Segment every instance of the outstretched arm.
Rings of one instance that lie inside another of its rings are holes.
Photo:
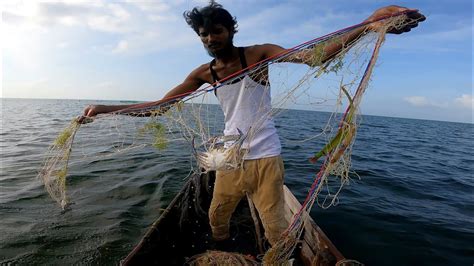
[[[178,100],[193,91],[197,90],[204,82],[200,77],[201,72],[203,67],[201,66],[190,73],[182,83],[172,89],[161,99],[157,101],[137,104],[125,105],[90,105],[85,108],[82,116],[78,118],[78,123],[84,123],[89,120],[85,117],[93,117],[99,114],[110,113],[120,113],[137,116],[148,116],[152,113],[146,111],[144,112],[134,111],[136,110],[145,109],[148,107],[158,106],[164,103],[173,102],[173,100]]]
[[[335,56],[343,49],[356,41],[369,31],[377,31],[384,27],[384,21],[376,21],[382,18],[395,15],[401,12],[412,11],[412,12],[407,13],[407,20],[405,25],[400,28],[389,28],[386,32],[397,34],[408,32],[413,28],[417,27],[419,22],[425,21],[425,16],[417,11],[403,7],[393,5],[378,9],[362,23],[369,23],[365,26],[359,27],[347,33],[328,43],[321,43],[322,50],[319,54],[319,58],[315,58],[315,52],[311,49],[305,49],[297,52],[285,58],[285,62],[303,63],[312,66],[322,64]],[[280,46],[268,44],[266,47],[265,56],[268,58],[282,53],[288,51]]]

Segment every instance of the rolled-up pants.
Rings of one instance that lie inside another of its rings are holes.
[[[255,205],[264,228],[267,239],[273,245],[287,227],[287,223],[284,218],[284,201],[283,188],[284,168],[281,156],[272,157],[252,160],[245,160],[243,166],[237,170],[227,171],[217,171],[215,185],[212,199],[209,211],[209,218],[214,240],[224,240],[229,238],[229,226],[231,216],[240,201],[247,193]]]

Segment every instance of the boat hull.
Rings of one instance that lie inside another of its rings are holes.
[[[160,216],[151,226],[139,243],[121,263],[123,265],[184,265],[187,259],[197,254],[203,253],[209,250],[223,250],[222,246],[212,240],[207,212],[211,201],[215,174],[212,172],[207,174],[191,176],[182,189]],[[304,231],[301,242],[296,251],[297,264],[308,265],[334,265],[345,258],[342,255],[308,214],[304,214]],[[227,243],[224,251],[240,253],[257,257],[260,253],[257,235],[263,235],[255,229],[255,221],[251,215],[251,208],[246,200],[242,200],[233,215],[231,222],[231,238]],[[301,205],[285,185],[284,191],[285,195],[285,219],[290,221],[294,213],[298,211]],[[263,248],[269,248],[264,243]]]

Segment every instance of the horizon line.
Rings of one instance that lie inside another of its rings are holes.
[[[97,99],[82,99],[60,98],[30,98],[8,97],[0,96],[0,99],[23,100],[59,100],[82,101],[97,101],[106,102],[104,101],[113,102],[150,102],[150,100],[125,100]],[[409,117],[395,116],[391,116],[376,114],[365,114],[361,113],[360,116],[369,116],[389,118],[407,119],[416,120],[441,122],[454,123],[469,124],[474,125],[474,119],[469,122],[459,121],[439,120],[424,118]],[[291,110],[306,111],[315,112],[330,113],[334,112],[319,110],[312,110],[292,108],[278,108],[281,109]],[[220,105],[216,103],[204,103],[202,104]]]

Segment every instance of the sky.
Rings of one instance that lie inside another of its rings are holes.
[[[170,89],[178,84],[196,67],[211,60],[203,48],[199,38],[185,22],[181,13],[196,6],[206,5],[207,1],[188,0],[156,1],[102,1],[66,1],[4,0],[0,2],[1,20],[1,80],[1,98],[28,98],[124,100],[150,101],[160,99]],[[274,43],[288,48],[305,41],[363,21],[377,8],[393,4],[419,9],[428,19],[407,34],[388,36],[379,58],[371,86],[362,103],[362,114],[473,123],[474,112],[473,85],[473,26],[472,19],[473,9],[471,0],[414,0],[410,1],[330,0],[242,0],[236,1],[223,0],[218,1],[237,18],[239,31],[233,41],[238,46],[266,43]]]

